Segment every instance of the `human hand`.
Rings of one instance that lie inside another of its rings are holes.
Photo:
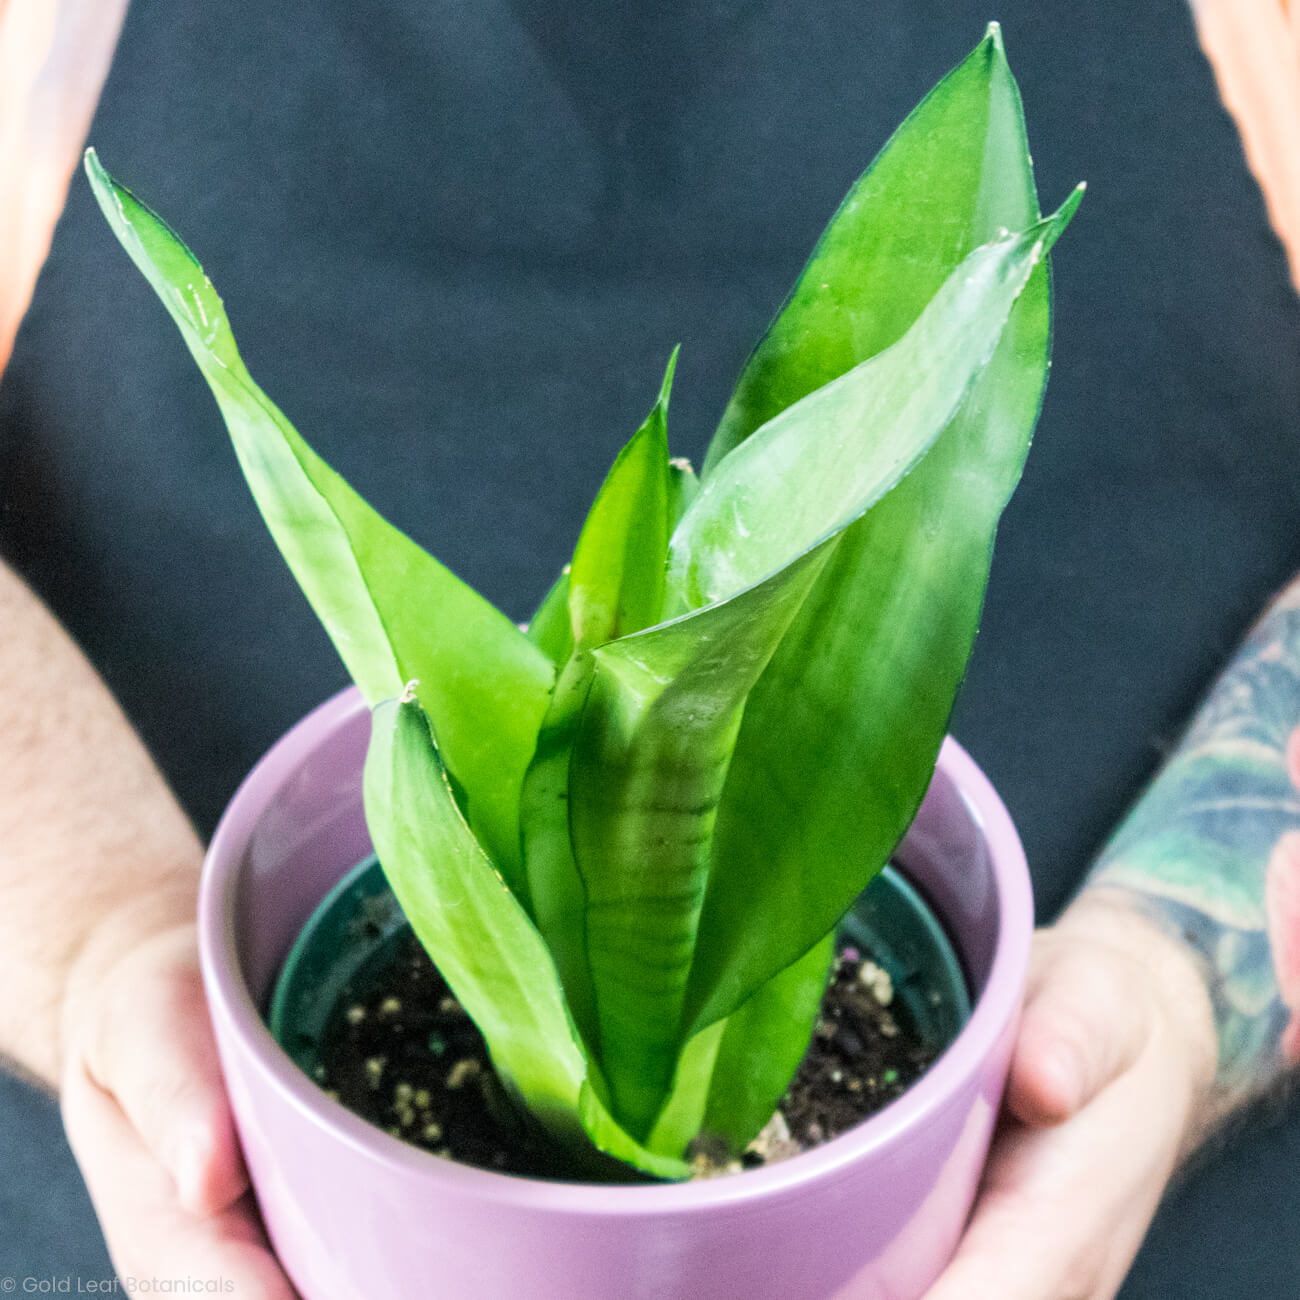
[[[66,994],[61,1100],[68,1137],[88,1187],[117,1272],[122,1279],[217,1279],[242,1300],[292,1300],[294,1293],[268,1248],[250,1191],[222,1081],[201,982],[194,925],[178,918],[193,915],[193,895],[182,900],[160,927],[155,906],[147,924],[138,909],[105,923],[73,969]]]
[[[1086,891],[1056,926],[1036,935],[1026,1003],[1013,1059],[1003,1115],[970,1224],[953,1260],[925,1300],[1111,1300],[1123,1281],[1178,1160],[1204,1135],[1217,1045],[1207,991],[1191,955],[1128,905],[1119,892],[1097,888]]]

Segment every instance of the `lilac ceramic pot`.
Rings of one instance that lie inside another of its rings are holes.
[[[267,754],[238,791],[213,837],[201,886],[199,920],[203,970],[221,1057],[248,1166],[273,1245],[305,1300],[504,1300],[606,1300],[916,1300],[950,1257],[970,1208],[1000,1101],[1024,984],[1032,924],[1030,885],[1022,848],[1004,807],[982,773],[954,741],[946,740],[930,791],[896,858],[943,918],[972,982],[974,1014],[946,1052],[905,1095],[848,1134],[784,1163],[735,1176],[681,1185],[593,1186],[517,1178],[452,1164],[390,1137],[330,1100],[275,1044],[259,1013],[281,961],[322,897],[369,849],[359,787],[370,719],[356,692],[347,690],[306,717]]]

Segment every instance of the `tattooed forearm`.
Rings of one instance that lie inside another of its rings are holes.
[[[1300,1059],[1300,583],[1297,579],[1269,609],[1219,679],[1174,754],[1110,841],[1088,883],[1125,889],[1145,913],[1187,942],[1202,959],[1214,1008],[1219,1044],[1216,1109],[1222,1111],[1265,1090]]]

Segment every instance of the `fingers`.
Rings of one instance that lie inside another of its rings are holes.
[[[202,988],[192,929],[186,927],[157,935],[141,944],[112,974],[94,1005],[93,1022],[85,1033],[81,1063],[90,1081],[114,1100],[149,1154],[170,1173],[181,1207],[195,1215],[213,1215],[239,1199],[249,1188],[221,1076]]]
[[[224,1088],[201,983],[193,926],[187,923],[140,939],[69,1002],[61,1094],[64,1122],[119,1274],[129,1279],[198,1279],[249,1300],[291,1300],[293,1294],[265,1241],[250,1193]]]
[[[1006,1106],[1013,1116],[1031,1126],[1061,1123],[1094,1099],[1106,1086],[1134,1064],[1151,1032],[1149,1003],[1132,992],[1143,976],[1139,967],[1124,960],[1099,961],[1095,948],[1049,935],[1041,936],[1035,949],[1025,1007],[1008,1080]]]
[[[1037,938],[1026,1007],[1009,1077],[1006,1115],[995,1140],[972,1219],[955,1257],[925,1300],[1112,1300],[1138,1248],[1184,1144],[1199,1093],[1203,1064],[1179,1010],[1168,1003],[1163,975],[1155,977],[1148,960],[1152,940],[1144,930],[1132,945],[1110,925],[1102,940],[1081,926],[1064,926]]]
[[[179,1205],[171,1175],[160,1165],[120,1106],[84,1071],[70,1067],[64,1080],[63,1111],[70,1142],[86,1181],[115,1266],[122,1279],[164,1282],[185,1279],[192,1290],[196,1281],[248,1300],[293,1300],[294,1294],[266,1245],[250,1194],[211,1215],[195,1214]]]
[[[926,1300],[1112,1300],[1137,1251],[1173,1167],[1178,1143],[1179,1121],[1154,1117],[1161,1104],[1158,1085],[1133,1073],[1119,1079],[1069,1121],[1041,1131],[1014,1124],[1005,1129],[994,1150],[973,1218],[956,1256]]]

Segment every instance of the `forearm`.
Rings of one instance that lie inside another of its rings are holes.
[[[0,565],[0,874],[0,1052],[51,1085],[59,1076],[60,1015],[71,970],[86,982],[141,937],[192,917],[201,849],[196,836],[121,711],[84,657],[43,607],[9,570]]]
[[[1200,1131],[1278,1083],[1300,1057],[1300,584],[1297,579],[1266,612],[1212,690],[1176,751],[1109,843],[1089,879],[1083,897],[1105,897],[1135,909],[1190,954],[1208,993],[1218,1044],[1217,1076],[1201,1110]]]

